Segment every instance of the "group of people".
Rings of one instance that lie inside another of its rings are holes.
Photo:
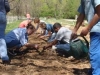
[[[37,28],[30,24],[32,23],[26,23],[26,25],[24,27],[22,26],[13,30],[7,34],[5,36],[6,21],[6,15],[10,10],[10,9],[9,5],[8,0],[0,0],[0,56],[2,60],[3,63],[7,63],[9,62],[9,58],[7,54],[7,47],[20,47],[24,45],[28,47],[32,47],[36,49],[39,49],[38,45],[36,45],[32,46],[29,42],[28,44],[28,37],[26,36],[30,35],[38,30],[39,27],[41,27],[44,31],[38,37],[42,39],[44,39],[44,37],[49,37],[47,42],[49,42],[49,44],[48,45],[43,47],[44,50],[50,47],[51,47],[58,50],[58,52],[61,52],[61,50],[66,51],[66,52],[70,50],[69,44],[69,40],[71,39],[75,39],[77,34],[77,32],[79,28],[82,24],[82,23],[86,16],[87,22],[88,20],[88,25],[82,30],[80,34],[82,36],[86,36],[90,31],[90,51],[89,49],[90,60],[91,68],[89,72],[89,75],[100,75],[100,59],[97,58],[100,56],[99,52],[100,52],[100,20],[100,0],[81,0],[81,4],[78,10],[79,14],[80,13],[77,19],[76,25],[72,31],[67,28],[63,27],[62,27],[60,23],[55,23],[54,25],[48,24],[44,23],[46,22],[41,22],[37,20],[34,22],[38,23],[38,24]],[[28,22],[29,22],[30,19],[28,19]]]

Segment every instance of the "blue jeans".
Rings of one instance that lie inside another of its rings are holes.
[[[22,46],[20,42],[17,38],[14,32],[11,33],[13,34],[8,34],[10,33],[6,34],[14,37],[12,39],[12,37],[8,39],[9,36],[5,36],[5,40],[6,42],[7,48],[11,48],[15,47],[18,48],[16,47],[20,48]]]
[[[12,47],[20,48],[22,46],[20,42],[16,40],[12,40],[11,42],[7,43],[5,44],[7,44],[7,48],[14,48]]]
[[[0,13],[0,56],[3,61],[5,60],[9,60],[9,58],[7,54],[7,50],[6,43],[4,39],[5,34],[6,22],[6,14],[5,14],[1,12]]]
[[[69,49],[70,51],[70,45],[71,44],[67,43],[61,41],[57,43],[59,44],[56,45],[57,49],[58,50],[56,50],[58,54],[68,56],[66,57],[70,56]]]
[[[96,75],[100,75],[100,58],[99,60],[100,56],[100,33],[96,32],[91,32],[90,35],[90,51],[89,49],[90,57],[91,70],[92,68],[91,72],[93,72],[89,74]]]
[[[57,50],[66,51],[66,52],[70,50],[70,44],[68,43],[60,43],[60,42],[56,45],[57,49]]]

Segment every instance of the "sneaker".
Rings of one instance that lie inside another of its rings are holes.
[[[52,48],[52,50],[56,50],[57,48],[57,47],[53,45]]]
[[[2,63],[6,65],[9,65],[10,64],[10,60],[3,60]]]

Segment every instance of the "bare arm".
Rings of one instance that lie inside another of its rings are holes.
[[[96,12],[100,19],[100,6],[99,4],[96,8]]]
[[[98,22],[99,18],[100,17],[96,14],[95,14],[89,25],[87,27],[89,31],[91,30],[94,25]]]
[[[49,30],[47,35],[44,36],[48,37],[51,36],[52,32],[51,34],[51,30],[50,32]]]
[[[78,19],[77,17],[77,21],[72,33],[71,38],[71,39],[75,39],[77,36],[77,31],[82,24],[83,20],[84,22],[85,15],[83,14],[79,14]]]
[[[23,46],[25,46],[29,48],[33,48],[38,49],[39,48],[38,45],[31,43],[27,43]]]
[[[86,36],[88,33],[97,22],[98,22],[99,18],[97,14],[95,14],[93,18],[87,27],[86,27],[82,30],[80,35],[82,36]]]
[[[52,45],[54,45],[58,43],[58,40],[54,40],[53,42],[43,48],[46,49],[50,47],[52,47]]]
[[[75,24],[74,30],[77,31],[82,24],[83,20],[84,22],[85,15],[83,14],[79,14],[78,18],[77,19],[76,26]]]

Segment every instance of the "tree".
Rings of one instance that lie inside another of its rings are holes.
[[[57,18],[74,18],[74,17],[77,13],[77,9],[79,5],[80,0],[50,0],[52,1],[48,0],[9,0],[10,4],[12,11],[11,9],[11,14],[19,16],[24,16],[27,12],[30,13],[32,17],[41,17],[39,16],[44,17],[45,17],[49,16]]]

